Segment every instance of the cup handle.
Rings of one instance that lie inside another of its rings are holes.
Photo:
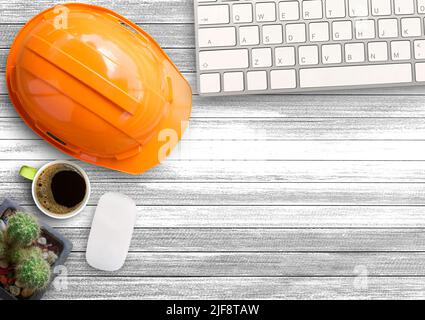
[[[19,172],[20,175],[25,178],[29,180],[33,181],[38,170],[38,169],[29,166],[23,165],[25,166],[22,166]]]

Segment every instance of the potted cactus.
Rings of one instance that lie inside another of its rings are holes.
[[[44,291],[52,280],[53,276],[52,269],[57,265],[63,264],[69,253],[72,246],[69,241],[63,238],[52,229],[45,225],[40,226],[36,218],[32,215],[24,212],[12,202],[8,200],[0,207],[0,298],[31,299],[38,299],[43,295]]]

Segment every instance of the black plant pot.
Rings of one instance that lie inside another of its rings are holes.
[[[63,265],[68,257],[72,249],[72,243],[55,230],[49,226],[40,222],[42,236],[49,240],[47,242],[54,243],[58,248],[58,258],[55,262],[51,267],[53,271],[55,267]],[[13,201],[7,198],[0,206],[0,219],[2,218],[5,212],[9,209],[16,211],[25,211],[17,204]],[[0,300],[19,300],[18,298],[12,295],[0,285]],[[40,300],[44,295],[48,288],[42,290],[38,290],[30,297],[24,300]],[[50,281],[49,287],[53,281],[56,276],[54,272],[52,273],[52,277]]]

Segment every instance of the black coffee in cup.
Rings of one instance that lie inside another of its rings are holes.
[[[78,170],[67,164],[56,164],[45,168],[36,181],[35,191],[38,202],[47,210],[55,214],[67,214],[77,209],[84,200],[86,196],[87,188],[85,180]]]

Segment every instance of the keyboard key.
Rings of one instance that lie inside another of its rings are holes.
[[[299,64],[302,65],[314,65],[319,63],[319,54],[318,47],[316,46],[300,46],[299,49]]]
[[[304,24],[287,24],[286,27],[286,42],[289,43],[301,43],[306,42],[306,25]]]
[[[425,0],[417,0],[418,13],[421,14],[425,14]]]
[[[206,6],[198,6],[198,22],[200,25],[219,24],[228,24],[230,21],[230,13],[228,5],[210,5]]]
[[[420,37],[422,34],[421,19],[419,18],[403,18],[402,20],[401,18],[401,23],[402,37]]]
[[[379,65],[338,67],[324,68],[302,69],[300,71],[300,88],[331,87],[365,85],[379,85],[386,84],[407,83],[412,82],[412,68],[411,64],[388,64],[384,65]]]
[[[242,72],[225,72],[223,76],[224,91],[227,92],[240,92],[244,90],[244,73]]]
[[[246,46],[257,45],[260,43],[259,31],[259,27],[257,26],[247,26],[245,27],[240,27],[239,30],[240,45],[242,46]]]
[[[252,4],[234,4],[232,8],[233,19],[234,23],[248,23],[253,22],[253,9]]]
[[[259,22],[271,22],[276,21],[276,6],[274,2],[266,2],[264,3],[257,3],[256,6],[256,20]]]
[[[270,72],[271,84],[270,83],[271,89],[291,89],[296,88],[296,74],[295,70],[274,70]]]
[[[283,32],[282,25],[268,25],[263,27],[263,44],[281,44],[283,41]]]
[[[374,20],[360,20],[355,22],[355,28],[356,38],[359,39],[371,39],[375,38],[375,24]]]
[[[345,1],[337,0],[326,0],[326,10],[325,8],[327,18],[342,18],[346,17],[346,10]]]
[[[416,75],[416,81],[420,82],[424,82],[425,80],[425,63],[416,63],[415,67]]]
[[[295,59],[295,48],[293,47],[281,47],[275,49],[275,64],[277,67],[290,66],[294,66],[296,62]]]
[[[272,52],[271,48],[261,48],[257,49],[253,49],[252,52],[252,66],[255,68],[262,68],[271,67],[272,65]]]
[[[337,64],[342,63],[342,48],[340,44],[333,44],[331,45],[323,45],[322,48],[322,63],[325,64]]]
[[[394,8],[395,14],[399,15],[414,14],[415,10],[415,7],[414,0],[394,0]]]
[[[370,62],[387,61],[388,59],[388,47],[386,42],[372,42],[368,44],[368,57]]]
[[[303,1],[302,3],[303,7],[303,18],[306,20],[317,19],[321,19],[323,16],[322,5],[322,1],[320,0],[311,0],[307,1]]]
[[[425,59],[425,40],[418,40],[414,42],[415,59],[420,60],[421,60]]]
[[[226,50],[204,51],[199,52],[199,58],[200,70],[204,71],[207,70],[232,69],[237,69],[246,68],[249,66],[248,51],[247,49],[237,49],[233,50]]]
[[[392,41],[391,44],[392,60],[396,61],[401,60],[410,60],[411,58],[411,52],[410,41]]]
[[[314,23],[310,23],[309,25],[310,33],[309,31],[310,38],[310,42],[322,42],[329,41],[329,26],[328,22],[316,22]]]
[[[353,43],[349,44],[345,44],[345,61],[348,63],[357,63],[364,62],[365,60],[365,48],[363,43]]]
[[[267,75],[266,71],[250,71],[252,72],[247,72],[247,84],[248,90],[252,91],[265,90],[267,89]]]
[[[338,41],[350,40],[353,38],[352,33],[352,25],[351,21],[339,21],[337,22],[333,22],[333,40]]]
[[[368,0],[349,0],[349,15],[352,17],[365,17],[369,15],[369,13]]]
[[[279,16],[280,20],[285,21],[289,21],[298,20],[300,19],[299,6],[299,2],[297,1],[287,1],[283,2],[279,2]]]
[[[399,36],[398,31],[398,20],[396,19],[381,19],[378,21],[379,37],[382,38],[395,38]]]
[[[200,75],[200,92],[203,93],[216,93],[220,92],[221,88],[220,83],[220,74],[218,73],[214,73],[212,74],[204,74]]]
[[[386,16],[391,15],[391,0],[372,0],[372,15],[377,16]]]
[[[226,27],[224,28],[205,28],[199,29],[198,34],[199,47],[213,47],[236,46],[236,29],[233,27]]]

